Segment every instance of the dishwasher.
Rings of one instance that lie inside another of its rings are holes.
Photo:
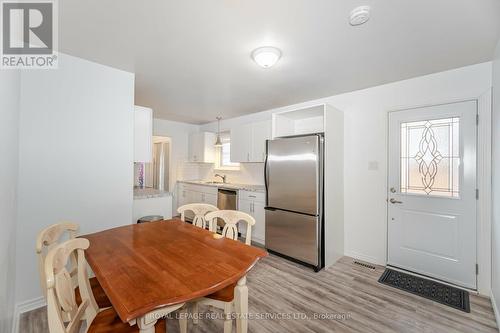
[[[238,206],[238,191],[236,190],[227,189],[219,188],[218,190],[218,194],[217,207],[221,210],[236,210],[238,209],[237,204]],[[222,230],[224,223],[221,219],[218,219],[217,226],[218,224],[218,230]]]

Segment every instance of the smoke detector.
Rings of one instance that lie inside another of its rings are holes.
[[[352,26],[356,26],[361,25],[365,23],[369,20],[370,16],[370,6],[359,6],[352,10],[350,14],[350,19],[349,21]]]

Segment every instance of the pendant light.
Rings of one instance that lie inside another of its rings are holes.
[[[216,141],[214,145],[216,147],[222,147],[222,143],[220,135],[220,120],[223,118],[219,116],[216,118],[218,122],[218,129]]]

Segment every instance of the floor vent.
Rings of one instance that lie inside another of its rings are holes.
[[[353,263],[360,266],[374,270],[376,269],[376,267],[372,265],[365,263],[355,260],[354,259]]]

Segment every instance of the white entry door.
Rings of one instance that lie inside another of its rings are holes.
[[[476,289],[476,163],[477,103],[472,101],[454,103],[394,112],[389,114],[388,232],[388,264],[400,268],[469,288]]]

